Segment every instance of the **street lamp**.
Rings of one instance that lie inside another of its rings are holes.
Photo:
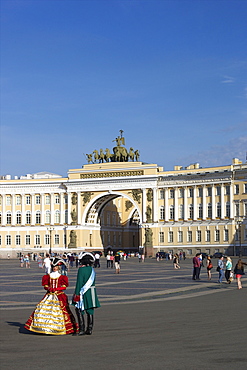
[[[241,236],[241,232],[242,220],[240,215],[237,220],[236,221],[236,222],[238,226],[238,232],[239,248],[239,257],[243,256],[242,255],[242,249]]]
[[[52,236],[52,230],[53,232],[54,228],[50,227],[46,229],[49,231],[49,253],[51,256],[52,248],[51,238]]]

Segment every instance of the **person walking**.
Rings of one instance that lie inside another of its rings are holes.
[[[201,261],[199,257],[200,257],[200,253],[197,253],[195,257],[193,257],[193,275],[192,279],[195,280],[200,280],[200,275]]]
[[[222,255],[218,260],[217,271],[219,272],[219,276],[218,281],[220,283],[222,283],[224,272],[224,260],[223,262],[224,257]]]
[[[236,276],[237,281],[238,289],[242,289],[241,277],[245,274],[244,271],[244,266],[247,265],[247,263],[245,263],[240,259],[239,259],[234,269],[234,273]]]
[[[75,319],[69,307],[68,298],[64,291],[69,286],[68,277],[60,274],[60,267],[64,262],[60,258],[54,257],[52,260],[52,272],[43,276],[42,281],[42,285],[47,292],[43,298],[38,304],[26,323],[25,328],[30,331],[43,334],[60,335],[76,333],[77,327]]]
[[[80,266],[78,269],[76,285],[74,294],[72,299],[72,303],[75,307],[75,309],[78,321],[79,329],[78,335],[91,335],[92,333],[94,321],[94,309],[100,307],[100,304],[97,295],[95,287],[95,271],[92,266],[95,262],[95,258],[92,253],[88,252],[81,252],[78,257],[79,258]],[[87,327],[85,330],[85,324],[84,315],[85,311],[87,315]]]
[[[43,262],[43,267],[45,267],[45,272],[46,274],[50,274],[51,270],[51,262],[50,257],[48,253],[46,253],[46,257]]]
[[[38,253],[37,260],[38,266],[39,268],[43,268],[43,260],[41,255],[39,254]]]
[[[119,274],[120,272],[120,255],[121,254],[117,253],[114,258],[115,262],[115,270],[116,274]]]
[[[230,284],[231,283],[230,276],[232,269],[232,261],[230,257],[228,257],[226,258],[225,271],[225,277],[228,284]]]
[[[211,280],[212,274],[211,276],[211,271],[213,267],[213,266],[210,255],[207,256],[206,264],[207,270],[208,280]]]
[[[179,260],[179,256],[177,253],[174,255],[173,262],[174,269],[180,269]]]

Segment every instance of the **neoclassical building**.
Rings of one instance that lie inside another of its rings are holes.
[[[232,164],[226,166],[202,168],[197,163],[184,168],[176,165],[172,171],[164,171],[161,166],[139,162],[139,153],[135,156],[122,157],[123,151],[118,151],[124,144],[119,137],[114,152],[114,158],[88,156],[88,163],[81,168],[69,170],[66,178],[46,172],[12,178],[4,175],[0,181],[1,190],[0,201],[0,257],[5,258],[8,254],[12,257],[16,257],[18,253],[36,253],[90,250],[94,251],[98,250],[105,251],[109,248],[131,252],[140,251],[151,257],[158,251],[184,252],[188,255],[193,255],[199,251],[212,254],[218,251],[225,252],[231,255],[247,255],[247,164],[233,158]]]

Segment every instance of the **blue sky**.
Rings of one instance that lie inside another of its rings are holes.
[[[78,168],[87,163],[84,154],[114,146],[113,140],[119,135],[119,130],[123,130],[127,148],[140,149],[140,161],[159,164],[169,171],[175,165],[187,166],[198,161],[202,167],[230,164],[234,157],[246,161],[247,140],[247,1],[229,0],[198,1],[118,0],[81,1],[77,0],[1,0],[1,163],[0,174],[22,175],[43,171],[49,171],[66,176],[69,168]]]

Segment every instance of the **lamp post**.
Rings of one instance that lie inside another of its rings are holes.
[[[55,229],[51,227],[47,228],[47,229],[49,232],[49,253],[51,256],[52,248],[52,238],[51,240],[52,236],[52,231]]]
[[[239,257],[243,256],[242,255],[242,250],[241,235],[241,230],[242,220],[240,216],[239,216],[236,222],[238,226],[238,233],[239,249]]]

